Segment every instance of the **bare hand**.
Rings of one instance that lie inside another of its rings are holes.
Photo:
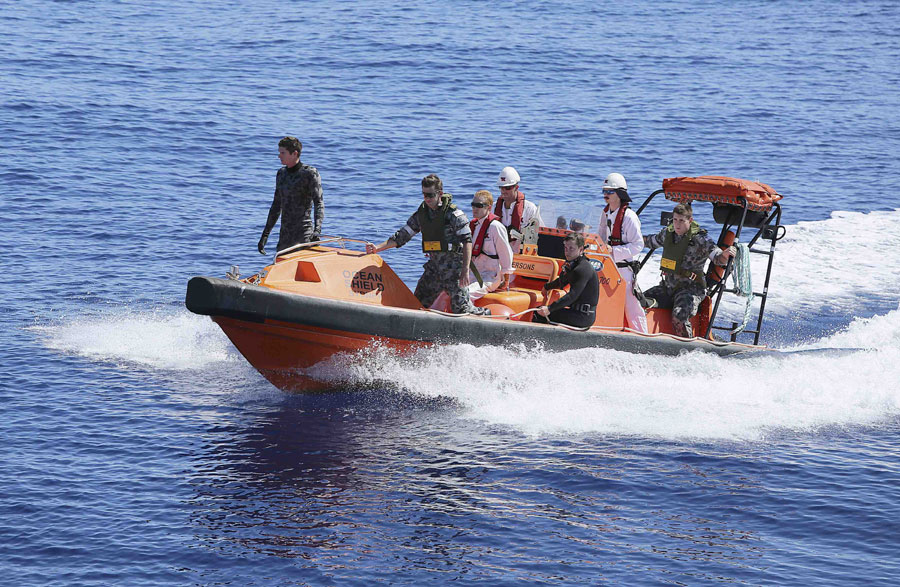
[[[536,311],[540,316],[546,317],[548,316],[550,312],[548,307],[544,305],[541,305]]]
[[[461,288],[467,288],[470,282],[469,278],[469,274],[467,270],[464,270],[461,275],[459,279],[459,284]]]
[[[377,251],[376,247],[373,243],[369,242],[367,242],[365,246],[367,255],[368,254],[375,254]]]
[[[723,259],[726,261],[736,255],[736,249],[734,246],[730,246],[725,249],[722,252]]]

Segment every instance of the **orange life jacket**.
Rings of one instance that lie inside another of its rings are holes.
[[[628,204],[623,201],[618,209],[611,233],[607,235],[608,237],[608,244],[611,246],[618,246],[623,244],[622,235],[622,224]],[[604,209],[604,212],[608,214],[609,210],[608,204]]]
[[[489,226],[494,220],[501,220],[498,216],[492,213],[488,213],[478,234],[474,236],[474,232],[478,219],[472,219],[470,222],[470,229],[473,233],[474,238],[473,243],[472,257],[473,259],[482,253],[483,244],[487,234]],[[484,254],[493,258],[498,258],[497,255],[489,255],[485,252]]]
[[[511,228],[521,232],[525,198],[522,192],[517,190],[517,194],[516,199],[512,208],[512,212],[510,220],[510,224],[505,227],[509,230]],[[502,211],[504,204],[502,197],[497,199],[498,200],[494,210],[494,214],[502,218]]]

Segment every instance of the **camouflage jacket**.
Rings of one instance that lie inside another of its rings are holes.
[[[709,237],[706,230],[702,229],[692,237],[687,235],[681,236],[673,234],[674,242],[678,242],[683,238],[691,238],[686,250],[682,262],[682,269],[700,274],[704,272],[705,266],[711,252],[719,249],[715,241]],[[694,289],[704,289],[703,285],[687,277],[670,273],[663,273],[662,282],[671,290],[687,287]],[[649,248],[663,248],[667,232],[671,227],[664,227],[657,234],[643,237],[645,246]]]
[[[442,257],[461,255],[464,244],[473,242],[468,220],[464,213],[457,208],[448,208],[445,213],[444,234],[445,239],[452,246],[452,250],[448,252],[433,252],[428,254],[433,260],[438,260]],[[421,231],[417,210],[409,218],[406,225],[392,235],[389,239],[394,241],[399,248],[410,241],[414,235]],[[432,217],[441,210],[432,210],[426,207],[427,213]]]
[[[299,243],[308,242],[313,234],[320,235],[324,216],[324,207],[321,181],[317,168],[299,163],[293,168],[282,167],[277,171],[274,197],[265,226],[264,232],[267,236],[281,215],[281,225],[277,250],[281,250]],[[312,210],[315,215],[315,224],[310,218]]]

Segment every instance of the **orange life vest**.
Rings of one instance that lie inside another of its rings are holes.
[[[510,220],[510,224],[505,226],[508,230],[511,228],[521,232],[525,198],[522,192],[517,190],[517,194],[516,199],[512,208],[512,212]],[[498,200],[493,213],[502,219],[502,211],[504,204],[502,197],[497,199]]]
[[[494,220],[501,220],[498,216],[492,213],[488,213],[478,234],[474,236],[474,232],[478,219],[472,219],[470,222],[470,231],[473,231],[473,244],[472,257],[473,259],[482,253],[483,244],[487,234],[489,226]],[[484,253],[486,255],[493,258],[497,258],[497,256]]]
[[[612,229],[611,234],[608,234],[608,244],[611,246],[618,246],[623,244],[622,235],[622,224],[628,204],[624,202],[622,202],[617,212]],[[608,204],[604,209],[604,212],[608,214],[609,210]]]

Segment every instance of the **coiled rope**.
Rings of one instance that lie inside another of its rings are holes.
[[[753,292],[750,265],[750,254],[749,247],[744,243],[735,243],[736,253],[733,264],[732,278],[734,284],[735,294],[745,298],[746,302],[743,321],[741,325],[730,332],[733,334],[741,333],[749,323],[753,298]]]

